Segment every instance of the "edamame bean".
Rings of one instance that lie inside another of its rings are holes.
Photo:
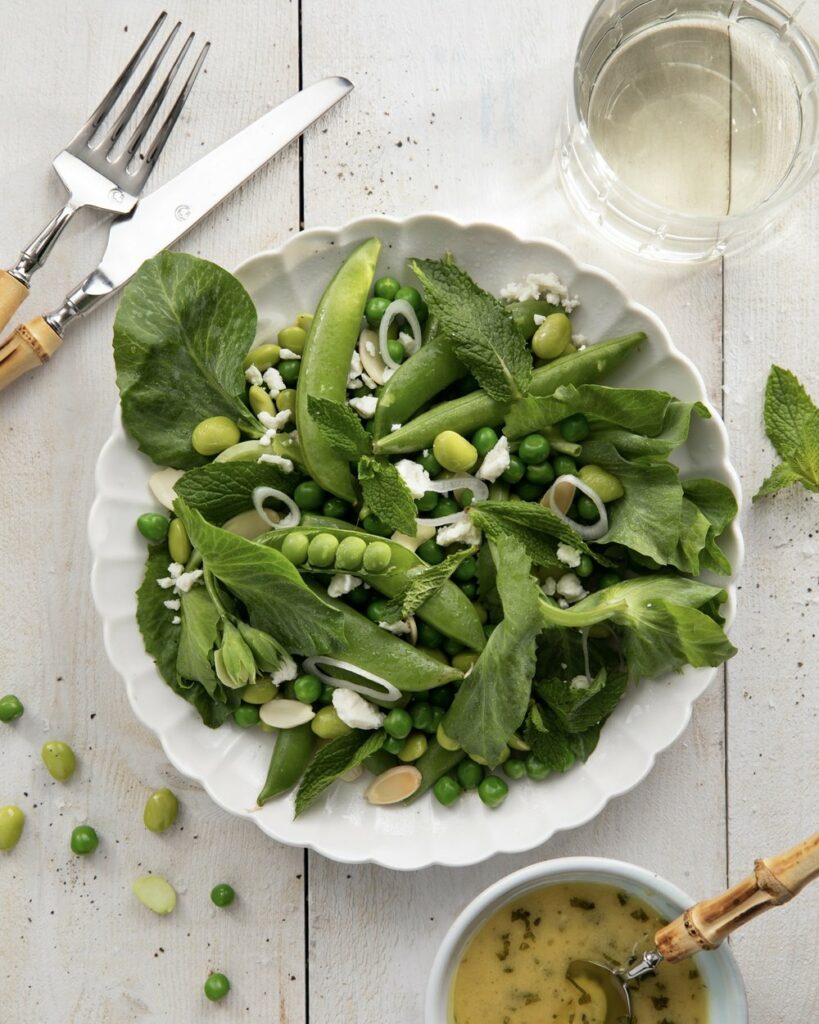
[[[211,891],[210,896],[211,900],[215,906],[222,908],[229,906],[234,902],[235,896],[235,891],[232,886],[227,883],[219,883]]]
[[[184,524],[181,519],[175,518],[170,522],[168,532],[168,548],[172,561],[179,563],[183,565],[187,562],[190,557],[192,549]]]
[[[216,455],[239,442],[241,435],[237,424],[225,416],[215,416],[203,420],[194,428],[191,438],[191,445],[197,453],[206,456]]]
[[[273,699],[276,695],[276,687],[270,679],[259,676],[256,681],[245,686],[241,693],[242,701],[248,704],[261,705]]]
[[[336,568],[343,572],[356,572],[361,568],[364,556],[368,546],[366,541],[362,538],[349,536],[342,539],[337,550],[335,560]],[[359,588],[363,594],[363,588]]]
[[[302,354],[307,335],[307,331],[299,325],[286,327],[279,331],[277,339],[280,348],[289,350],[296,353]]]
[[[526,465],[539,465],[546,461],[551,451],[551,447],[547,438],[540,434],[530,434],[523,438],[520,443],[517,454],[519,459]]]
[[[378,296],[374,296],[367,301],[365,308],[365,315],[370,327],[377,329],[386,310],[390,304],[390,300]]]
[[[588,437],[590,430],[588,419],[583,413],[575,413],[559,422],[558,426],[560,433],[564,440],[573,443],[580,443]]]
[[[278,369],[284,383],[289,386],[296,385],[300,375],[302,365],[301,360],[293,359],[281,360],[278,366]]]
[[[251,728],[260,724],[260,714],[258,708],[254,705],[241,705],[233,711],[233,717],[236,724],[242,728]]]
[[[412,729],[413,723],[412,717],[407,710],[399,708],[394,708],[387,715],[384,721],[383,726],[389,737],[402,741],[408,737]]]
[[[296,699],[303,703],[312,704],[321,698],[323,683],[317,676],[310,674],[305,674],[300,676],[295,680],[294,687],[294,695]]]
[[[441,805],[446,807],[450,806],[462,795],[463,791],[457,781],[451,775],[444,775],[433,785],[433,792],[436,798]]]
[[[571,342],[572,334],[571,323],[566,313],[551,313],[536,329],[532,341],[532,351],[540,359],[551,360],[561,355]]]
[[[508,795],[509,789],[507,784],[500,777],[493,775],[488,775],[480,784],[478,788],[479,797],[486,806],[491,808],[495,808],[501,805]]]
[[[397,756],[402,763],[410,763],[416,761],[425,753],[428,747],[428,742],[427,738],[423,733],[415,732],[410,735],[404,742]]]
[[[491,427],[486,426],[478,429],[472,437],[472,443],[480,456],[485,456],[497,443],[499,439],[495,430]]]
[[[578,473],[580,479],[596,492],[599,498],[605,503],[617,500],[625,495],[624,489],[619,479],[599,466],[590,464],[582,467]]]
[[[228,978],[223,973],[217,973],[210,974],[204,985],[204,993],[209,1000],[214,1001],[219,1001],[225,997],[230,990],[230,983]]]
[[[293,499],[299,508],[305,511],[314,511],[322,507],[326,496],[319,484],[312,480],[308,480],[300,483],[295,487],[293,494]]]
[[[301,777],[312,756],[315,745],[315,735],[309,722],[290,729],[282,730],[278,734],[271,758],[265,782],[257,798],[257,804],[261,806],[274,797],[291,789]]]
[[[509,465],[505,471],[501,474],[501,479],[507,483],[515,484],[522,480],[527,468],[521,460],[515,455],[511,455]]]
[[[144,807],[143,818],[145,827],[150,831],[157,833],[164,832],[174,824],[177,818],[179,806],[176,796],[170,789],[163,787],[150,795]]]
[[[50,775],[56,780],[61,782],[68,781],[74,773],[76,766],[76,759],[73,751],[69,745],[61,741],[49,741],[44,744],[41,750],[41,757]]]
[[[457,770],[457,776],[459,784],[465,789],[473,789],[477,788],[484,777],[484,769],[472,759],[466,759],[459,764]]]
[[[283,541],[281,549],[283,555],[293,564],[297,566],[304,564],[307,560],[310,540],[307,535],[301,532],[294,532],[288,534]]]
[[[250,351],[243,360],[243,369],[248,369],[251,365],[257,367],[262,373],[279,362],[280,354],[279,346],[271,343],[262,345]]]
[[[478,453],[475,447],[461,435],[452,430],[444,430],[435,437],[433,444],[433,450],[435,457],[442,467],[453,472],[464,472],[470,470],[478,460]]]
[[[15,805],[6,805],[0,808],[0,851],[8,851],[14,848],[21,838],[25,822],[25,816],[21,809]]]
[[[374,289],[375,296],[388,300],[390,302],[394,300],[401,284],[394,277],[385,276],[380,278],[375,282]]]
[[[335,708],[330,706],[320,708],[310,725],[313,733],[322,739],[332,740],[348,734],[352,731],[350,727],[340,719]]]
[[[296,406],[296,399],[297,393],[295,389],[288,388],[278,393],[276,400],[276,406],[279,411],[293,411]]]
[[[71,834],[70,845],[71,849],[75,854],[83,856],[91,854],[98,848],[99,843],[99,839],[95,829],[87,825],[83,825],[74,828]]]
[[[392,557],[392,553],[389,545],[382,541],[373,541],[368,544],[364,552],[363,559],[363,568],[366,573],[378,573],[386,571],[390,565]]]
[[[339,540],[330,533],[319,533],[310,540],[308,550],[308,563],[318,568],[326,568],[333,565],[339,545]]]
[[[169,525],[169,521],[167,517],[159,513],[153,512],[141,514],[137,520],[137,528],[143,537],[153,543],[160,543],[165,540],[168,533]]]
[[[14,695],[7,695],[0,698],[0,721],[8,723],[21,717],[24,712],[24,707],[21,701]]]
[[[253,412],[258,416],[262,411],[271,415],[275,414],[275,407],[272,399],[267,391],[259,385],[254,385],[250,387],[248,394],[249,403]]]
[[[446,556],[444,551],[433,538],[424,542],[417,548],[416,553],[423,561],[430,565],[437,565],[444,561]]]

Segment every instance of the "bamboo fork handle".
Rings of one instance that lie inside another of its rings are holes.
[[[23,374],[47,362],[62,342],[62,338],[49,325],[43,317],[37,317],[18,327],[0,346],[0,391]]]
[[[789,901],[806,885],[819,876],[819,832],[782,854],[755,861],[754,873],[720,895],[696,904],[658,932],[655,938],[657,948],[665,960],[672,963],[685,959],[701,951],[715,948],[731,933],[766,910]]]
[[[28,295],[28,287],[7,271],[0,269],[0,332],[6,327],[13,315]]]

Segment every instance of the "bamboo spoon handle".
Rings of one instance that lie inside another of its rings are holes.
[[[0,332],[4,329],[13,315],[28,295],[29,288],[6,270],[0,270]]]
[[[62,342],[62,338],[49,325],[43,317],[37,317],[18,327],[0,346],[0,390],[2,390],[23,374],[47,362]]]
[[[674,963],[685,959],[701,951],[715,948],[731,933],[770,908],[788,902],[806,885],[819,876],[819,832],[789,850],[772,857],[756,860],[754,873],[718,896],[697,903],[659,931],[655,937],[657,948],[667,962]]]

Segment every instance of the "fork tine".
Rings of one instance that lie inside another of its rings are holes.
[[[151,172],[174,127],[191,92],[209,51],[211,43],[206,41],[188,77],[164,122],[158,132],[142,165],[134,176],[140,189]]]
[[[163,45],[112,127],[107,139],[110,153],[130,120],[156,74],[158,69],[169,49],[181,26],[181,22],[177,22]]]
[[[77,134],[72,142],[89,141],[93,136],[99,126],[111,110],[140,62],[152,43],[167,16],[167,12],[162,11],[126,66],[103,99]]]

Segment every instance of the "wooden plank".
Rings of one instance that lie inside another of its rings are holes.
[[[28,814],[23,841],[0,865],[0,977],[8,1019],[80,1022],[92,1006],[99,1020],[200,1022],[209,1008],[201,989],[210,970],[225,970],[235,987],[222,1009],[223,1020],[273,1019],[300,1024],[304,1021],[303,852],[275,845],[252,826],[222,813],[201,790],[171,770],[157,740],[139,725],[105,656],[90,593],[85,520],[93,495],[93,461],[109,430],[116,397],[109,348],[114,302],[76,328],[53,364],[3,394],[0,404],[0,478],[2,482],[0,619],[3,623],[3,692],[16,691],[28,707],[23,720],[3,728],[0,743],[0,803],[18,802]],[[116,4],[10,0],[3,9],[8,28],[3,69],[16,101],[0,109],[4,181],[0,220],[4,267],[61,202],[61,191],[48,162],[88,115],[145,31],[156,8],[131,0]],[[297,4],[205,5],[177,0],[170,13],[215,43],[203,74],[155,175],[157,185],[298,88]],[[294,145],[183,243],[185,248],[228,266],[298,230],[298,152]],[[29,316],[53,307],[103,251],[104,231],[89,212],[68,233],[35,282],[35,292],[24,308]],[[167,920],[153,917],[129,893],[132,880],[149,869],[167,876],[180,890],[179,907]],[[183,808],[178,829],[161,837],[148,834],[140,821],[145,797],[162,784],[176,790]],[[69,740],[80,758],[77,776],[64,787],[51,781],[39,760],[39,747],[49,737]],[[76,858],[67,848],[71,828],[86,820],[99,830],[102,846],[92,858]],[[209,900],[210,888],[229,880],[240,894],[233,908],[218,911]],[[32,79],[32,54],[38,55],[38,74]]]

